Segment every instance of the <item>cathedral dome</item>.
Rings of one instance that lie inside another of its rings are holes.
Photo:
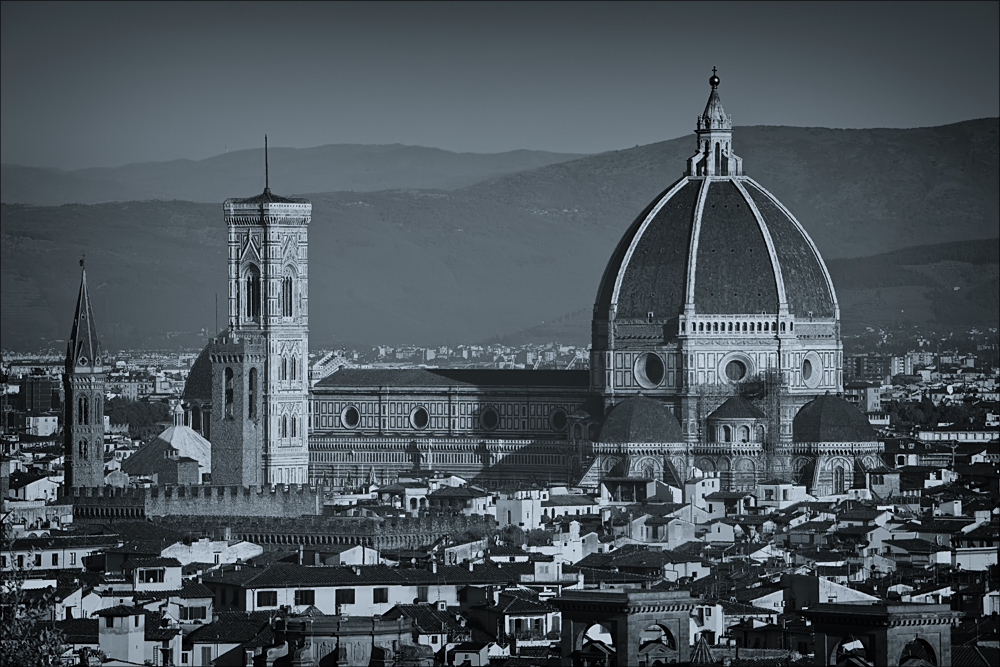
[[[707,107],[698,120],[698,151],[688,162],[687,174],[655,198],[626,231],[605,269],[595,304],[595,336],[602,335],[600,322],[661,325],[668,339],[681,332],[677,319],[684,315],[760,315],[833,320],[839,316],[833,285],[823,261],[811,239],[791,213],[761,185],[743,174],[742,160],[731,151],[732,122],[724,112],[717,91],[718,77],[712,76],[713,89]],[[595,339],[597,349],[607,347]]]
[[[640,395],[625,399],[615,406],[605,420],[601,428],[599,441],[603,443],[667,443],[682,442],[684,438],[677,420],[668,408],[660,401]]]
[[[803,406],[796,415],[793,422],[793,442],[873,442],[877,440],[877,435],[865,415],[858,408],[839,396],[828,394],[818,397]]]

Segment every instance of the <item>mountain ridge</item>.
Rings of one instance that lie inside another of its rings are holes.
[[[406,189],[311,194],[314,218],[310,228],[311,341],[318,346],[342,340],[438,344],[489,340],[529,330],[577,312],[590,313],[602,272],[623,232],[654,196],[681,175],[694,141],[674,140],[550,164],[450,190]],[[68,335],[79,253],[86,252],[91,281],[104,281],[94,294],[99,332],[128,345],[162,343],[167,332],[214,331],[214,293],[226,294],[226,234],[219,201],[213,205],[180,201],[151,201],[41,207],[0,204],[3,347],[32,347]],[[734,146],[750,174],[787,206],[808,231],[834,274],[839,260],[915,246],[969,241],[969,251],[982,252],[982,239],[995,237],[998,217],[997,123],[993,119],[920,130],[863,131],[760,127],[737,131]],[[872,283],[838,287],[844,324],[897,319],[965,321],[974,315],[994,322],[996,308],[976,272],[992,277],[993,263],[971,264],[954,248],[947,259],[892,268],[886,260],[869,269]],[[562,320],[559,334],[589,339],[588,315],[576,325]],[[837,283],[865,275],[854,268],[841,273]],[[301,194],[308,191],[275,189],[281,195]],[[245,185],[229,195],[253,193]]]

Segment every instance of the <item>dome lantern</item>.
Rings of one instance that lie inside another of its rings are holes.
[[[688,159],[686,175],[699,177],[706,176],[743,176],[742,159],[732,153],[732,118],[724,111],[718,91],[720,80],[713,66],[713,74],[710,78],[711,92],[704,111],[698,118],[695,132],[697,137],[697,153]]]

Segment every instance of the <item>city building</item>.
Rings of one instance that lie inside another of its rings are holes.
[[[745,489],[771,477],[799,481],[814,495],[841,493],[851,484],[856,460],[875,467],[882,447],[863,413],[839,398],[844,382],[838,306],[831,278],[813,242],[791,213],[745,172],[732,147],[733,130],[718,93],[719,77],[712,75],[710,98],[696,125],[697,145],[683,175],[640,214],[613,252],[596,296],[590,371],[406,369],[339,369],[309,388],[307,373],[308,312],[307,233],[312,204],[264,192],[254,198],[226,200],[223,212],[229,232],[229,324],[194,363],[184,393],[185,422],[213,442],[213,483],[251,485],[311,482],[341,488],[373,475],[382,484],[414,472],[447,472],[496,486],[532,482],[575,483],[588,475],[686,479],[693,470],[718,474],[723,490]]]

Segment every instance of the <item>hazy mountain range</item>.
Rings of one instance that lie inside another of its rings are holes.
[[[270,183],[285,192],[291,187],[299,192],[365,191],[391,189],[455,189],[507,174],[573,159],[581,155],[522,150],[492,154],[458,153],[433,148],[397,145],[351,145],[337,144],[305,149],[272,147],[269,151]],[[71,171],[2,165],[1,202],[56,206],[69,203],[96,203],[158,199],[211,203],[220,202],[238,192],[263,190],[265,169],[263,150],[234,151],[199,161],[183,160],[134,164],[113,168],[91,168]]]
[[[277,194],[308,196],[314,204],[310,238],[310,332],[313,348],[341,342],[439,344],[493,339],[587,341],[593,300],[604,268],[620,235],[649,201],[681,175],[694,139],[684,138],[524,169],[461,187],[447,187],[316,193],[281,174],[313,174],[304,183],[330,182],[349,169],[336,160],[325,173],[323,161],[296,163],[301,151],[289,151],[283,166],[276,150],[271,157],[271,187]],[[787,205],[809,232],[827,260],[837,286],[845,328],[898,321],[988,324],[998,320],[998,121],[994,117],[941,127],[900,130],[834,130],[815,128],[737,127],[733,145],[751,175]],[[78,258],[86,254],[98,325],[109,346],[171,346],[198,342],[192,332],[215,328],[215,295],[226,298],[225,231],[220,204],[223,197],[256,195],[262,186],[259,168],[209,204],[180,201],[150,201],[52,206],[0,205],[2,314],[0,334],[4,348],[25,348],[68,336],[78,283]],[[403,178],[397,166],[372,171],[360,180],[371,184]],[[138,165],[144,176],[128,176],[128,167],[108,182],[146,183],[156,165]],[[167,163],[174,183],[195,183],[177,163]],[[225,325],[226,304],[219,302],[219,323]],[[418,160],[402,171],[424,173]],[[38,202],[50,195],[39,185]],[[167,332],[187,332],[166,340]]]

